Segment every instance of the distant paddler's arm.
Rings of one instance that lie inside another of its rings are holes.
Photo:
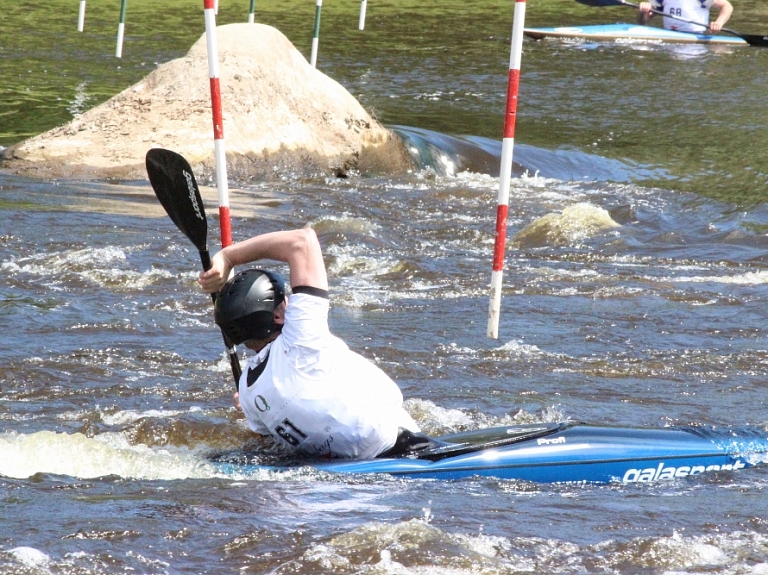
[[[709,25],[709,29],[714,32],[720,32],[731,16],[733,11],[733,5],[727,0],[715,0],[712,7],[719,10],[717,19]]]
[[[244,241],[227,247],[218,252],[212,259],[211,268],[199,274],[198,282],[205,292],[212,293],[219,291],[228,280],[231,270],[236,266],[266,259],[286,262],[290,267],[290,286],[304,285],[324,290],[328,289],[327,275],[320,245],[315,231],[311,228],[300,228],[302,229],[273,232],[256,236]]]
[[[649,21],[653,18],[654,14],[652,7],[650,2],[640,2],[638,5],[638,22],[642,25],[648,24]]]

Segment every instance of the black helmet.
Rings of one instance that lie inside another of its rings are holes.
[[[217,294],[215,305],[215,321],[229,340],[236,345],[251,339],[264,339],[283,327],[274,323],[273,312],[285,299],[284,279],[280,274],[260,269],[251,269],[236,274]]]

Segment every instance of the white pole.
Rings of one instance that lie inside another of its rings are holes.
[[[84,27],[85,14],[86,6],[86,0],[80,0],[79,8],[78,23],[78,31],[83,33]]]
[[[367,4],[367,0],[361,0],[361,4],[359,22],[359,30],[364,30],[365,21]]]

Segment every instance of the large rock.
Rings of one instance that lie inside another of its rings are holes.
[[[407,152],[399,138],[372,118],[344,87],[312,67],[281,32],[269,26],[257,24],[232,24],[217,28],[224,138],[230,176],[241,179],[325,173],[345,174],[350,168],[366,172],[391,173],[410,168]],[[145,179],[144,156],[151,146],[176,150],[188,159],[200,177],[210,177],[215,167],[210,87],[205,34],[185,56],[162,65],[144,79],[108,101],[80,115],[67,124],[21,142],[5,150],[0,170],[37,177],[92,179]]]

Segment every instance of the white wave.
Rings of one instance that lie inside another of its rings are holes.
[[[333,246],[327,249],[327,254],[335,256],[335,262],[328,266],[328,273],[334,276],[351,276],[355,278],[362,276],[383,274],[391,272],[400,262],[399,260],[386,257],[368,255],[360,252],[359,246]]]
[[[178,416],[187,413],[200,412],[203,410],[198,406],[192,406],[187,410],[150,410],[142,411],[128,410],[122,411],[112,414],[106,414],[102,415],[102,421],[108,425],[119,426],[129,424],[144,418],[160,418],[165,419]]]
[[[50,562],[50,556],[39,550],[31,547],[20,546],[10,550],[9,553],[16,561],[27,567],[34,568],[39,568],[48,565]]]
[[[318,232],[357,233],[374,236],[376,231],[380,229],[380,226],[368,219],[344,214],[332,216],[325,216],[321,219],[315,220],[309,225]]]
[[[84,81],[79,83],[75,89],[74,97],[67,109],[74,118],[82,114],[88,106],[88,102],[93,98],[86,90],[88,82]]]
[[[69,250],[62,252],[43,252],[24,257],[18,260],[17,266],[24,271],[51,274],[70,268],[74,265],[79,265],[91,267],[102,267],[127,260],[124,249],[111,246],[107,247],[97,248],[90,247],[76,250]]]
[[[543,356],[547,354],[535,345],[525,344],[518,340],[513,340],[505,343],[496,349],[509,353],[509,355],[522,356]]]
[[[561,354],[552,355],[531,344],[525,344],[518,340],[510,340],[497,347],[490,350],[467,347],[466,346],[460,347],[454,343],[444,344],[439,344],[437,348],[437,353],[449,355],[455,359],[476,359],[481,357],[488,357],[490,353],[494,357],[506,360],[510,357],[543,357],[549,355],[562,357]]]
[[[595,564],[603,565],[605,572],[645,571],[670,575],[705,572],[722,574],[745,573],[764,575],[768,572],[768,564],[750,560],[760,556],[765,544],[765,536],[740,532],[691,537],[675,532],[669,537],[636,537],[627,542],[611,540],[588,546],[557,538],[491,535],[447,531],[418,517],[396,523],[370,522],[336,535],[332,539],[312,545],[301,556],[291,561],[293,572],[309,572],[380,573],[402,575],[465,575],[469,573],[591,573]]]
[[[475,423],[473,416],[459,409],[448,409],[440,407],[428,400],[411,398],[404,401],[404,407],[413,418],[429,433],[435,433],[435,429],[439,433],[447,433],[455,430],[472,428]]]
[[[463,431],[508,426],[530,423],[565,421],[565,417],[556,407],[551,406],[536,414],[520,411],[513,414],[506,414],[500,417],[457,409],[448,409],[440,407],[428,400],[411,398],[404,401],[404,407],[428,435],[440,435]]]
[[[121,434],[105,433],[92,438],[79,433],[71,434],[41,431],[30,434],[7,433],[0,437],[0,475],[16,478],[26,478],[39,473],[62,475],[86,479],[114,475],[126,478],[161,480],[209,477],[213,475],[212,468],[191,453],[173,453],[163,450],[154,450],[142,445],[130,445]]]
[[[43,252],[0,263],[0,268],[5,274],[23,273],[44,278],[58,278],[63,275],[76,274],[98,285],[111,285],[130,290],[138,289],[156,282],[157,278],[164,279],[179,276],[165,269],[151,269],[143,272],[120,268],[127,260],[126,249],[113,246],[98,248],[91,247],[60,252]],[[190,272],[181,277],[197,278],[197,273]],[[48,288],[57,289],[49,281]]]
[[[759,271],[727,276],[682,276],[671,278],[665,281],[683,283],[715,283],[739,285],[762,285],[768,283],[768,271]]]

